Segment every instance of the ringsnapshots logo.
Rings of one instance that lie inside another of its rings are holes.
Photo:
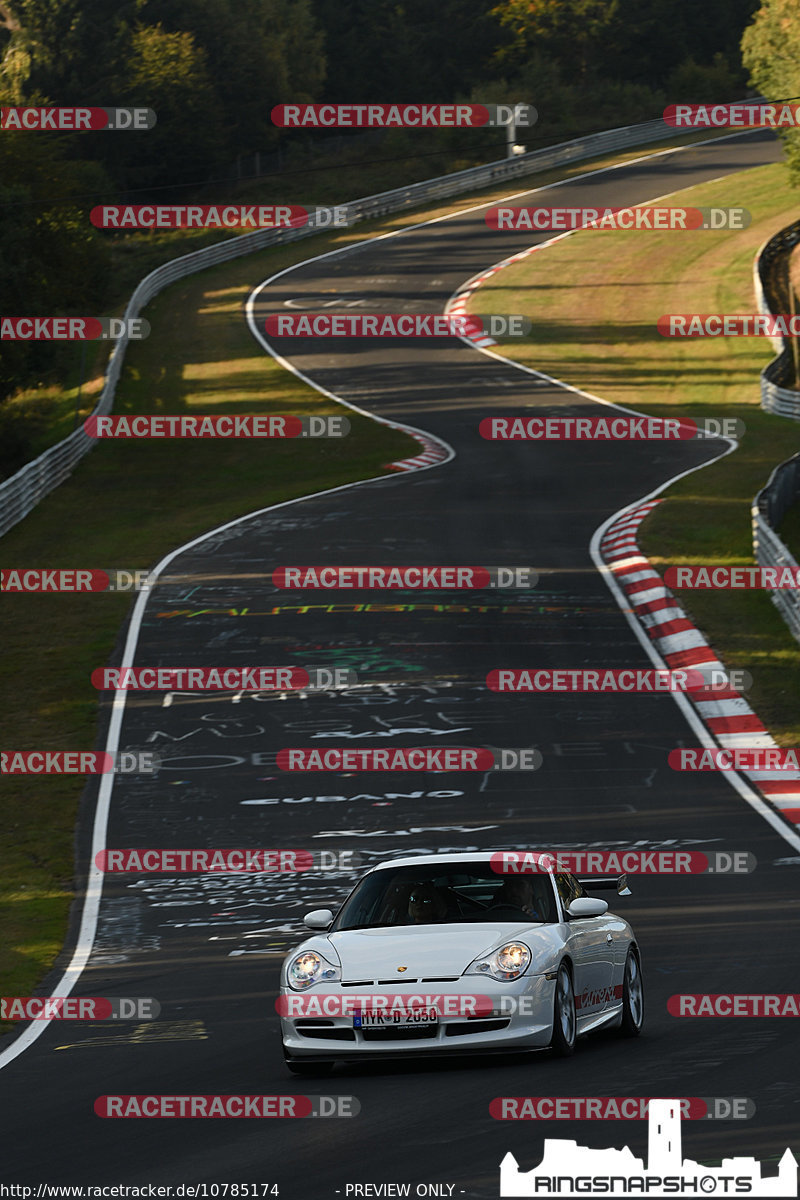
[[[339,337],[365,339],[370,338],[445,338],[454,336],[471,339],[501,336],[506,337],[526,337],[531,333],[532,321],[521,314],[403,314],[304,313],[300,314],[272,314],[266,318],[264,328],[268,337]]]
[[[151,108],[58,106],[52,107],[15,107],[0,107],[0,131],[14,131],[90,132],[99,130],[116,131],[141,131],[153,128],[158,120],[156,114]]]
[[[532,417],[511,417],[487,416],[479,423],[479,434],[484,440],[577,441],[674,441],[703,440],[723,437],[740,438],[745,430],[744,423],[738,419],[726,418],[671,419],[641,416],[587,417],[562,416]]]
[[[322,416],[218,414],[201,416],[91,416],[82,423],[85,433],[91,438],[148,439],[191,439],[214,438],[219,439],[260,438],[342,438],[349,434],[351,426],[347,417],[338,415]]]
[[[151,775],[159,769],[159,756],[153,751],[118,751],[114,752],[82,751],[34,751],[0,751],[0,775],[92,775],[107,774],[130,775]]]
[[[703,129],[716,128],[794,128],[800,124],[800,105],[784,103],[741,102],[730,104],[673,104],[666,107],[663,113],[665,123],[678,129],[697,128]]]
[[[486,227],[496,231],[565,232],[579,229],[628,230],[740,230],[747,228],[751,221],[751,214],[745,208],[673,207],[646,206],[623,208],[509,207],[498,206],[488,209],[485,215]]]
[[[788,1148],[780,1160],[777,1174],[765,1176],[760,1161],[747,1157],[723,1158],[720,1167],[709,1167],[682,1156],[682,1100],[651,1098],[648,1111],[649,1134],[647,1162],[634,1156],[629,1148],[597,1150],[579,1145],[573,1140],[546,1139],[541,1164],[528,1171],[521,1171],[517,1159],[509,1151],[500,1163],[500,1197],[571,1197],[600,1194],[622,1197],[630,1195],[655,1197],[711,1195],[775,1197],[796,1197],[798,1193],[798,1169],[796,1157]]]
[[[51,317],[6,317],[0,317],[0,340],[13,341],[77,341],[100,340],[142,340],[148,337],[151,331],[150,323],[143,318]]]
[[[523,103],[509,104],[478,104],[372,103],[316,104],[279,104],[271,110],[271,121],[278,127],[289,129],[328,128],[432,128],[533,127],[538,118],[537,110],[531,105]]]

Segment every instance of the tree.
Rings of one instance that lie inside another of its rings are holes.
[[[738,64],[738,43],[742,29],[759,0],[674,0],[503,0],[492,10],[509,35],[509,44],[498,55],[499,64],[519,70],[529,56],[536,53],[557,62],[564,72],[565,81],[581,82],[593,74],[610,82],[628,82],[663,89],[673,71],[691,59],[702,68],[714,64],[715,55],[723,54],[735,81]],[[724,66],[718,60],[710,78],[713,86]]]
[[[67,161],[62,144],[42,141],[35,135],[5,133],[0,140],[0,314],[19,316],[101,315],[107,297],[110,272],[108,253],[101,237],[88,221],[81,196],[108,188],[108,180],[96,165]],[[43,377],[72,351],[52,342],[0,342],[0,398]]]
[[[582,77],[602,64],[608,29],[612,28],[618,12],[619,0],[503,0],[491,11],[510,35],[510,42],[498,52],[498,62],[509,69],[520,69],[531,54],[537,51],[571,69],[577,76]]]
[[[325,98],[333,102],[398,100],[440,102],[465,96],[489,73],[490,58],[503,36],[486,0],[402,0],[316,0],[317,18],[324,33],[327,64]]]
[[[769,100],[794,99],[800,96],[800,17],[795,0],[762,0],[762,4],[752,23],[745,31],[742,38],[742,56],[753,86]],[[782,129],[778,135],[784,143],[793,186],[800,186],[800,132],[796,129]]]
[[[157,18],[165,30],[189,32],[204,54],[209,77],[213,80],[219,113],[226,131],[226,160],[231,161],[237,155],[265,147],[278,138],[277,129],[270,121],[271,108],[282,102],[312,102],[319,94],[325,70],[322,36],[307,0],[140,0],[140,16],[145,23]]]
[[[129,56],[131,29],[135,16],[136,0],[117,0],[111,9],[105,0],[1,0],[0,12],[9,39],[0,73],[5,87],[15,89],[17,104],[38,97],[54,97],[59,105],[88,103],[103,107],[114,104],[114,82]]]
[[[117,103],[152,108],[158,117],[155,127],[147,131],[104,135],[110,140],[102,145],[115,169],[115,177],[124,186],[137,188],[185,184],[204,180],[213,174],[225,146],[222,115],[218,97],[208,73],[205,51],[197,46],[190,32],[167,32],[160,26],[141,25],[132,32],[130,57],[123,78],[117,85]]]

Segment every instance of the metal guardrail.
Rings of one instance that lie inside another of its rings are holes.
[[[757,253],[754,272],[754,283],[759,311],[763,314],[793,311],[784,265],[793,248],[800,243],[800,219],[780,231],[766,242]],[[761,371],[761,407],[774,414],[800,420],[800,390],[795,386],[797,375],[794,356],[797,351],[790,339],[772,338],[777,357]]]
[[[590,135],[510,159],[504,159],[345,203],[347,225],[419,205],[428,200],[452,196],[486,185],[520,177],[536,171],[675,136],[676,130],[659,119]],[[45,495],[61,484],[96,443],[80,428],[0,484],[0,537],[25,517]],[[125,319],[136,318],[147,303],[171,283],[202,270],[274,244],[285,243],[319,232],[312,221],[299,230],[270,229],[239,235],[175,259],[152,271],[138,284],[125,309]],[[111,411],[127,347],[127,335],[118,341],[109,362],[104,386],[92,416],[105,415]]]
[[[759,566],[798,568],[797,562],[776,532],[788,510],[797,500],[800,490],[800,454],[796,454],[774,469],[765,485],[753,500],[751,508],[753,555]],[[757,251],[754,266],[754,287],[759,311],[764,314],[791,311],[788,277],[784,267],[787,256],[800,241],[800,220],[780,230]],[[772,342],[778,356],[761,371],[761,407],[774,414],[800,420],[800,392],[782,385],[795,378],[793,351],[786,339],[774,338]],[[800,641],[800,592],[792,589],[774,589],[771,598],[794,637]]]
[[[798,567],[797,562],[775,531],[788,510],[795,502],[800,491],[800,453],[775,467],[765,487],[756,496],[752,505],[752,530],[754,557],[760,566],[788,567],[794,570]],[[800,590],[790,589],[777,589],[772,592],[772,599],[795,638],[800,640]]]

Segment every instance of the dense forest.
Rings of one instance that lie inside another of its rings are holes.
[[[655,118],[670,101],[727,101],[760,91],[772,97],[800,94],[800,18],[792,0],[592,0],[347,0],[117,0],[0,0],[0,103],[152,107],[157,125],[146,133],[23,134],[6,131],[0,137],[0,313],[14,315],[100,313],[113,292],[108,235],[91,228],[87,211],[101,201],[186,200],[217,185],[222,200],[233,185],[232,163],[257,151],[269,155],[315,151],[306,132],[279,130],[269,120],[273,105],[289,101],[398,101],[507,100],[532,102],[541,114],[528,149],[594,130]],[[503,146],[461,131],[387,131],[386,153],[420,159],[418,178],[432,149],[452,147],[459,136],[472,162],[503,156]],[[0,356],[0,398],[42,379],[59,363],[58,346],[5,343]],[[271,171],[271,197],[280,199],[280,182]]]

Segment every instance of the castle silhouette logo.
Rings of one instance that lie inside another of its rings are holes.
[[[631,1195],[653,1197],[718,1196],[798,1197],[798,1163],[792,1151],[787,1148],[780,1161],[777,1175],[763,1176],[760,1162],[753,1158],[736,1157],[723,1160],[720,1167],[706,1167],[692,1160],[682,1160],[680,1102],[676,1099],[652,1099],[649,1108],[648,1163],[635,1157],[629,1148],[596,1150],[578,1146],[574,1140],[545,1139],[541,1165],[527,1172],[521,1172],[514,1156],[508,1152],[500,1165],[500,1197],[569,1197],[599,1195],[612,1199]]]

